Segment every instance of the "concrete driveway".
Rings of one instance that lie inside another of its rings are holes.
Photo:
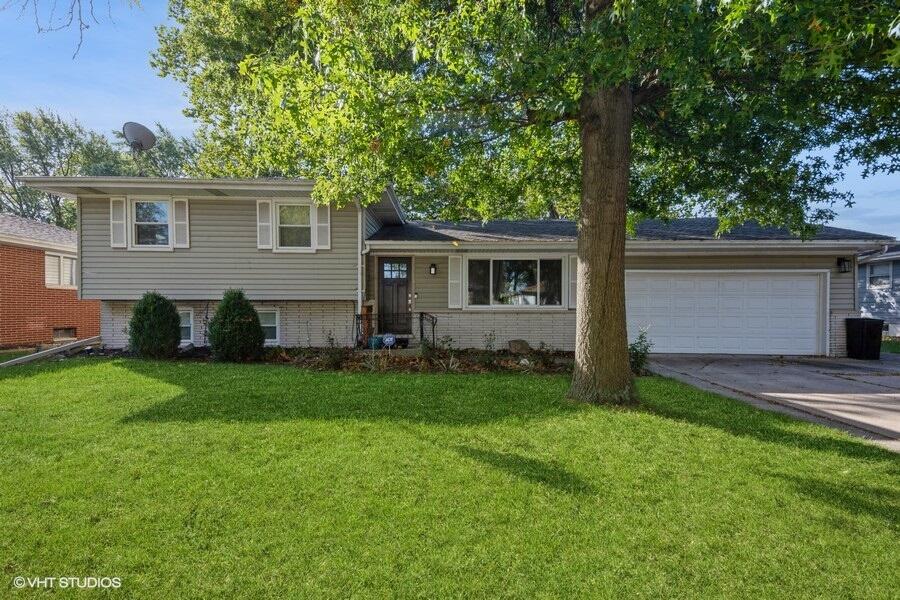
[[[748,402],[765,409],[791,414],[797,417],[830,425],[877,442],[882,445],[900,453],[900,355],[883,354],[881,361],[865,361],[846,359],[718,355],[661,355],[652,355],[649,369],[658,374],[678,379],[695,386]]]

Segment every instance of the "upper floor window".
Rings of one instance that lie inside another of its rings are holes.
[[[891,286],[891,263],[887,263],[875,263],[869,264],[868,279],[868,286],[882,288]]]
[[[312,249],[312,224],[311,211],[312,207],[308,204],[277,204],[276,218],[277,232],[277,249]]]
[[[171,213],[170,200],[134,200],[132,206],[133,221],[132,242],[133,247],[169,247],[171,236]]]
[[[508,306],[513,307],[536,306],[562,306],[562,294],[563,268],[562,259],[477,259],[468,261],[467,302],[468,306]]]

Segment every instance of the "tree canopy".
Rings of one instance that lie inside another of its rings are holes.
[[[197,149],[194,140],[175,136],[161,125],[156,126],[157,144],[153,149],[136,158],[132,156],[120,132],[115,132],[113,142],[101,133],[87,129],[76,120],[67,120],[48,110],[38,109],[34,111],[0,112],[0,211],[56,224],[71,229],[75,224],[75,209],[73,203],[53,194],[48,194],[21,184],[16,178],[25,175],[66,176],[127,175],[183,176],[191,170]]]
[[[177,26],[161,28],[157,68],[188,83],[193,113],[210,144],[199,159],[203,169],[216,173],[305,175],[319,179],[316,196],[325,202],[374,197],[391,181],[420,214],[453,218],[576,215],[581,184],[579,128],[575,118],[585,81],[630,84],[635,102],[629,210],[636,216],[703,212],[721,216],[723,228],[749,217],[798,229],[832,218],[832,203],[850,200],[833,189],[843,162],[860,161],[869,172],[898,169],[898,67],[900,60],[896,6],[891,2],[800,1],[660,2],[489,1],[429,2],[384,0],[234,3],[181,0],[171,5]],[[609,5],[601,19],[585,22],[586,4]],[[825,149],[835,153],[837,165],[822,159]]]

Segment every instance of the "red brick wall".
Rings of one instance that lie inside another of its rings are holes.
[[[0,348],[53,342],[53,328],[75,328],[77,337],[84,338],[99,335],[100,303],[94,300],[77,300],[77,290],[65,289],[49,289],[45,287],[44,260],[44,250],[0,244]]]

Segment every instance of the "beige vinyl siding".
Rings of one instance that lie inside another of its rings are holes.
[[[437,337],[449,335],[458,347],[482,347],[484,332],[495,331],[498,347],[510,339],[523,338],[533,345],[543,342],[559,349],[570,350],[574,347],[575,309],[560,311],[556,310],[448,309],[447,296],[447,255],[420,255],[414,257],[413,291],[418,294],[414,310],[433,313],[438,316]],[[767,270],[828,269],[830,273],[829,349],[833,355],[845,354],[845,336],[844,319],[858,314],[855,307],[854,273],[839,273],[835,265],[838,255],[808,256],[744,256],[626,256],[626,269],[691,270]],[[368,298],[377,302],[377,272],[373,267],[368,284]],[[427,274],[428,264],[438,264],[438,274],[434,278]],[[370,265],[375,265],[378,257],[369,255]],[[388,256],[391,252],[379,250],[378,256]],[[462,253],[472,257],[486,254]],[[494,256],[513,253],[493,252]],[[529,250],[531,256],[540,251]]]
[[[358,220],[356,208],[332,209],[331,249],[307,253],[280,253],[257,248],[256,199],[190,199],[190,231],[191,247],[169,251],[131,251],[110,247],[109,198],[80,198],[82,258],[82,293],[84,298],[111,300],[134,300],[148,290],[155,290],[174,299],[207,300],[219,299],[227,288],[242,288],[252,300],[312,300],[355,299],[357,284]]]
[[[754,256],[626,257],[626,269],[656,269],[665,270],[688,269],[736,270],[745,269],[763,270],[772,269],[830,269],[831,276],[830,304],[833,311],[854,311],[854,276],[853,272],[839,273],[836,267],[836,256],[792,256],[776,257]],[[420,310],[447,310],[447,256],[415,256],[418,299],[417,306]],[[377,296],[377,282],[374,269],[369,269],[372,275],[369,288],[373,290],[371,300]],[[433,262],[438,265],[438,275],[433,278],[426,275],[428,265]],[[370,261],[376,260],[374,256],[368,256]],[[382,251],[378,255],[388,255]],[[477,256],[474,252],[469,257]]]
[[[435,310],[446,310],[448,303],[447,279],[448,269],[448,256],[416,256],[413,260],[413,268],[415,287],[415,291],[418,295],[415,301],[415,310],[429,312]],[[433,276],[429,273],[430,264],[435,264],[437,268],[437,274]]]

